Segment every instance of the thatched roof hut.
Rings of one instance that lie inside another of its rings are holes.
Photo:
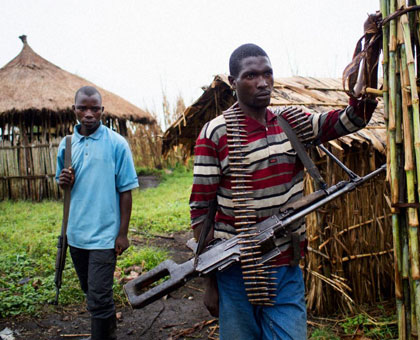
[[[12,60],[0,69],[0,128],[4,128],[5,124],[19,125],[20,116],[33,122],[32,124],[42,126],[45,120],[52,120],[58,125],[63,121],[75,122],[75,118],[70,106],[74,103],[74,95],[77,89],[87,85],[96,87],[102,95],[105,108],[104,116],[105,122],[114,120],[118,123],[113,127],[118,129],[120,125],[125,125],[126,121],[148,124],[154,121],[152,116],[124,99],[76,75],[70,73],[51,63],[34,52],[27,42],[26,36],[21,36],[23,47],[20,53]]]
[[[0,69],[0,199],[9,198],[28,198],[37,199],[58,197],[59,193],[52,178],[55,170],[55,161],[57,145],[62,137],[72,132],[76,119],[71,107],[74,102],[74,94],[80,87],[88,85],[96,87],[102,94],[105,110],[103,117],[103,123],[127,137],[127,122],[142,124],[151,124],[156,122],[151,115],[118,96],[97,86],[90,82],[76,75],[70,73],[51,63],[34,52],[27,42],[26,36],[21,36],[23,47],[20,53],[12,60]]]
[[[389,191],[383,175],[345,196],[336,200],[307,217],[307,227],[309,246],[309,253],[304,262],[308,309],[317,314],[329,313],[342,309],[347,311],[360,303],[374,303],[393,294],[392,230],[390,220],[389,209],[386,199]],[[218,75],[198,100],[186,109],[184,113],[164,134],[163,149],[165,154],[178,145],[183,147],[186,157],[192,155],[196,137],[205,123],[218,115],[236,100],[225,75]],[[349,99],[342,89],[341,79],[302,77],[276,79],[271,102],[271,106],[294,106],[301,107],[307,111],[317,113],[346,107]],[[382,105],[380,102],[368,127],[357,132],[326,143],[327,147],[350,168],[360,175],[370,172],[385,162],[386,146],[386,131],[382,111]],[[343,171],[321,152],[317,150],[312,150],[312,156],[326,181],[330,185],[347,178]],[[308,175],[305,179],[305,192],[309,193],[315,190],[313,180]]]

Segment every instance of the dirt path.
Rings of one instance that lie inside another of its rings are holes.
[[[196,278],[174,292],[168,295],[166,299],[161,299],[140,310],[133,310],[129,307],[123,307],[117,308],[117,312],[121,313],[121,318],[118,323],[118,340],[132,340],[136,339],[149,340],[206,339],[218,340],[218,320],[210,316],[202,303],[202,278]],[[0,320],[0,334],[6,327],[13,332],[13,337],[3,339],[6,340],[80,340],[84,336],[75,336],[90,333],[90,320],[89,315],[84,306],[63,307],[59,306],[52,311],[50,306],[46,306],[42,318],[12,318]],[[182,263],[192,257],[192,253],[185,245],[187,240],[192,237],[192,233],[188,232],[147,239],[142,238],[132,234],[132,242],[138,245],[147,244],[166,248],[173,260],[178,263]],[[308,318],[308,335],[315,328],[326,326],[333,328],[337,327],[338,322],[331,317],[327,319],[317,318]],[[356,334],[352,339],[368,339]]]
[[[209,315],[202,303],[202,296],[201,279],[197,278],[189,282],[185,286],[170,294],[166,299],[162,299],[140,310],[133,310],[129,307],[118,308],[116,312],[121,312],[122,317],[119,321],[117,334],[119,340],[127,340],[142,339],[146,340],[173,339],[186,339],[187,334],[191,333],[190,339],[208,339],[209,334],[213,339],[217,339],[217,321]],[[59,306],[53,313],[49,312],[44,314],[42,318],[21,318],[0,320],[0,332],[6,327],[13,331],[14,340],[59,340],[68,339],[75,340],[83,338],[79,336],[69,336],[79,334],[88,334],[90,330],[90,324],[89,313],[84,310],[84,306],[65,308]],[[174,235],[167,238],[155,238],[148,241],[151,245],[155,244],[168,250],[174,261],[180,263],[192,257],[192,253],[185,245],[186,241],[193,235],[189,232]],[[145,242],[136,237],[134,243]],[[214,337],[210,335],[213,331]]]

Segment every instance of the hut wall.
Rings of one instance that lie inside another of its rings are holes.
[[[326,314],[340,310],[347,312],[354,311],[355,307],[361,304],[374,304],[384,299],[389,299],[393,294],[393,254],[392,231],[389,208],[385,198],[389,194],[385,179],[385,175],[381,175],[350,193],[332,202],[307,218],[308,245],[309,253],[305,261],[305,278],[308,310],[318,315]],[[385,160],[384,156],[374,151],[371,145],[357,149],[353,148],[344,154],[334,152],[348,167],[360,175],[364,175],[380,166]],[[318,157],[319,168],[329,185],[349,179],[340,168],[329,159]],[[309,193],[315,190],[312,179],[308,176],[305,180],[305,192]]]
[[[42,141],[36,141],[27,145],[13,145],[11,141],[6,140],[0,141],[0,199],[29,199],[38,201],[47,198],[52,198],[56,199],[60,197],[60,193],[54,178],[56,166],[57,149],[61,138],[53,138],[49,143]]]
[[[55,180],[56,163],[58,146],[64,136],[72,133],[75,122],[73,111],[65,111],[61,115],[46,111],[47,119],[42,119],[38,111],[26,111],[20,113],[16,112],[0,119],[0,200],[11,199],[27,199],[38,201],[45,199],[61,199],[61,192]],[[113,119],[103,117],[103,124],[127,137],[127,129],[126,120]]]

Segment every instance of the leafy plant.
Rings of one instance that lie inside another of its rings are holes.
[[[354,334],[358,329],[361,330],[366,337],[374,339],[393,339],[398,336],[398,330],[394,315],[388,316],[385,315],[379,318],[375,322],[369,319],[366,314],[359,314],[355,316],[347,319],[340,324],[346,334]]]
[[[318,328],[313,331],[309,339],[314,340],[339,340],[340,338],[334,334],[334,332],[329,328]]]

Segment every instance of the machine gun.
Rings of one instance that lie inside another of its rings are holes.
[[[229,240],[216,240],[212,245],[208,246],[206,251],[198,255],[196,260],[193,258],[186,262],[178,264],[171,260],[166,260],[150,271],[125,284],[124,289],[129,302],[133,308],[142,308],[177,289],[193,278],[199,276],[204,276],[216,271],[221,271],[240,261],[245,246],[240,233]],[[280,212],[259,223],[253,225],[255,238],[260,246],[261,252],[257,261],[257,265],[262,265],[279,255],[280,251],[275,244],[275,239],[284,236],[290,232],[288,227],[327,203],[353,190],[386,170],[386,164],[363,177],[359,177],[338,160],[328,149],[320,145],[319,147],[333,159],[351,178],[347,181],[342,181],[330,187],[316,191],[282,208]],[[169,275],[168,280],[147,290],[150,285]]]

